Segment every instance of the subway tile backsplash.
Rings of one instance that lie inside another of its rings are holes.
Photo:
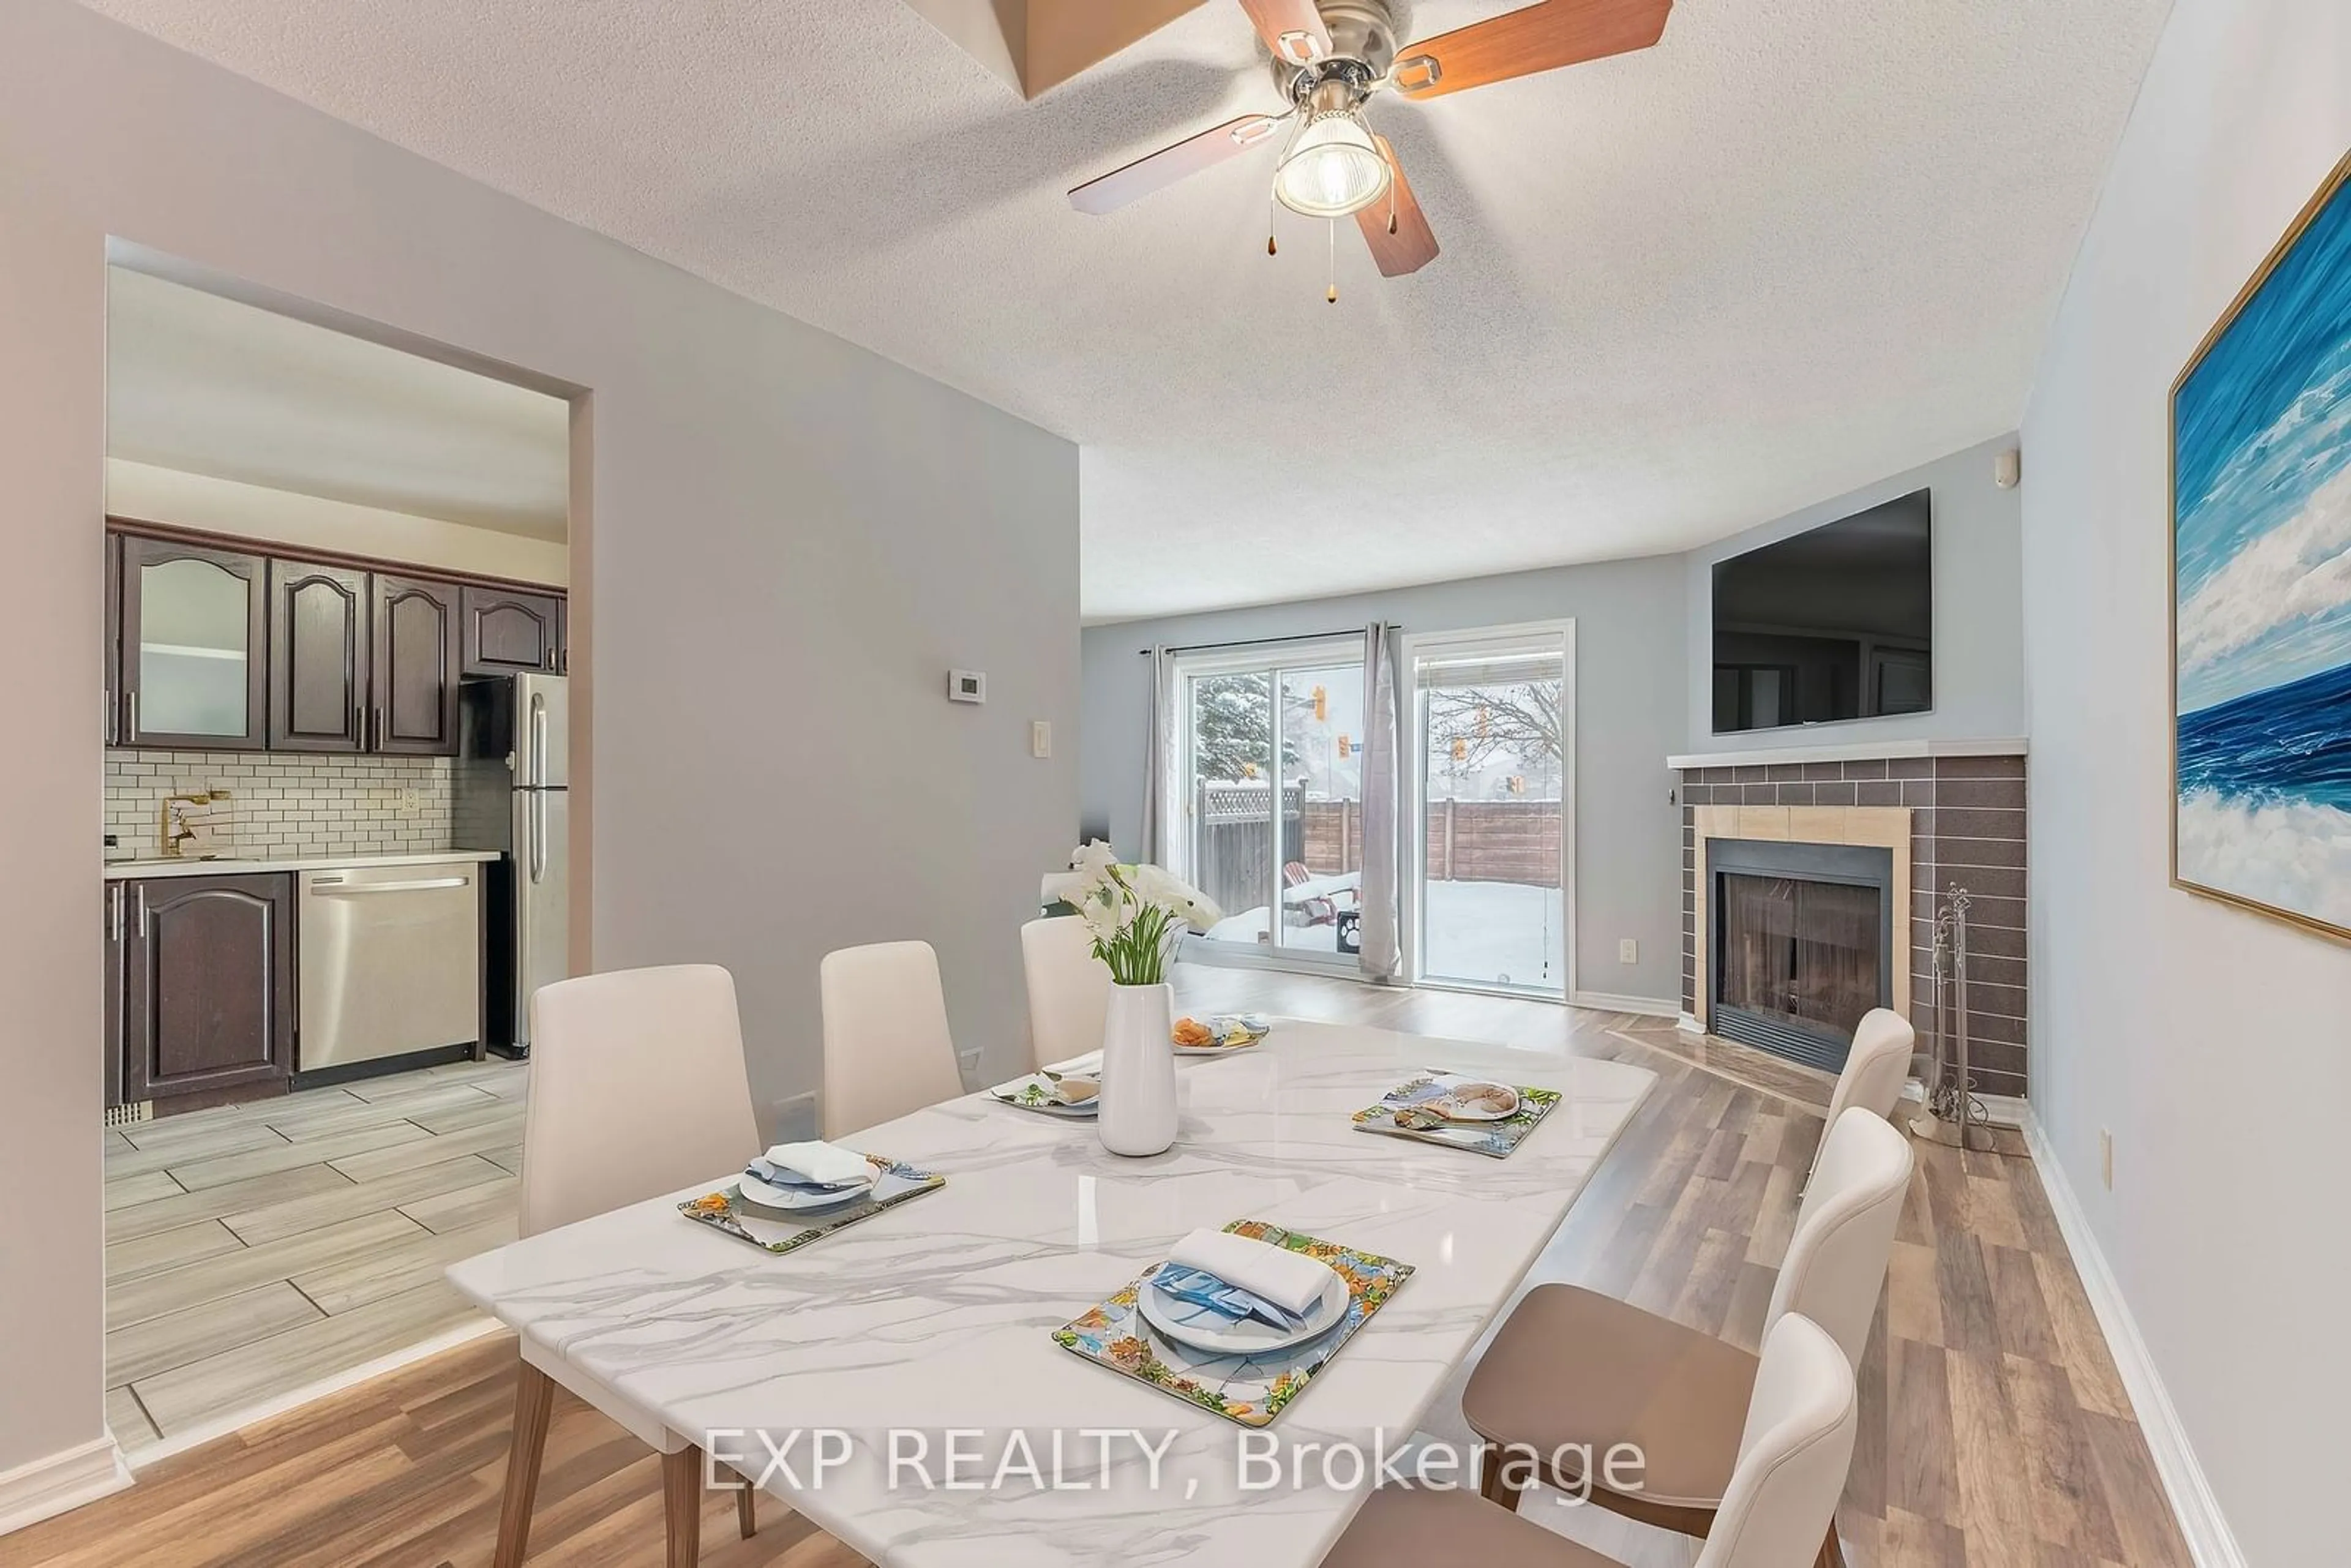
[[[140,751],[110,753],[105,760],[106,831],[116,836],[121,852],[148,857],[161,852],[162,801],[171,794],[227,789],[232,852],[255,858],[430,852],[452,848],[452,759],[436,758],[244,752]]]

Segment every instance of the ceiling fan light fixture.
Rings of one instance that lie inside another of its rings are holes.
[[[1273,193],[1281,204],[1304,216],[1334,219],[1373,205],[1388,193],[1393,174],[1359,110],[1350,108],[1331,110],[1311,115],[1301,127],[1277,168]]]

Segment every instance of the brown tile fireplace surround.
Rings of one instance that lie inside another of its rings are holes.
[[[1896,1006],[1907,1010],[1925,1049],[1931,1027],[1932,925],[1948,887],[1956,882],[1969,890],[1970,1034],[1979,1092],[2021,1097],[2025,1089],[2026,953],[2025,758],[2020,745],[2013,752],[1858,757],[1840,751],[1834,759],[1733,761],[1721,757],[1677,758],[1683,810],[1682,1007],[1686,1020],[1703,1022],[1708,917],[1702,872],[1708,838],[1783,842],[1894,846],[1907,839],[1907,855],[1896,857],[1895,884],[1908,899],[1908,966],[1891,977]]]

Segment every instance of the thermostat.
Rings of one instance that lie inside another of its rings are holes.
[[[948,695],[951,701],[974,704],[985,703],[987,676],[984,673],[962,670],[951,670],[948,674]]]

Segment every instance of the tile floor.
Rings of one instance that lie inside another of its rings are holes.
[[[441,1278],[447,1263],[513,1239],[526,1069],[522,1064],[495,1061],[455,1063],[106,1131],[108,1417],[125,1451],[136,1451],[478,1320]]]

